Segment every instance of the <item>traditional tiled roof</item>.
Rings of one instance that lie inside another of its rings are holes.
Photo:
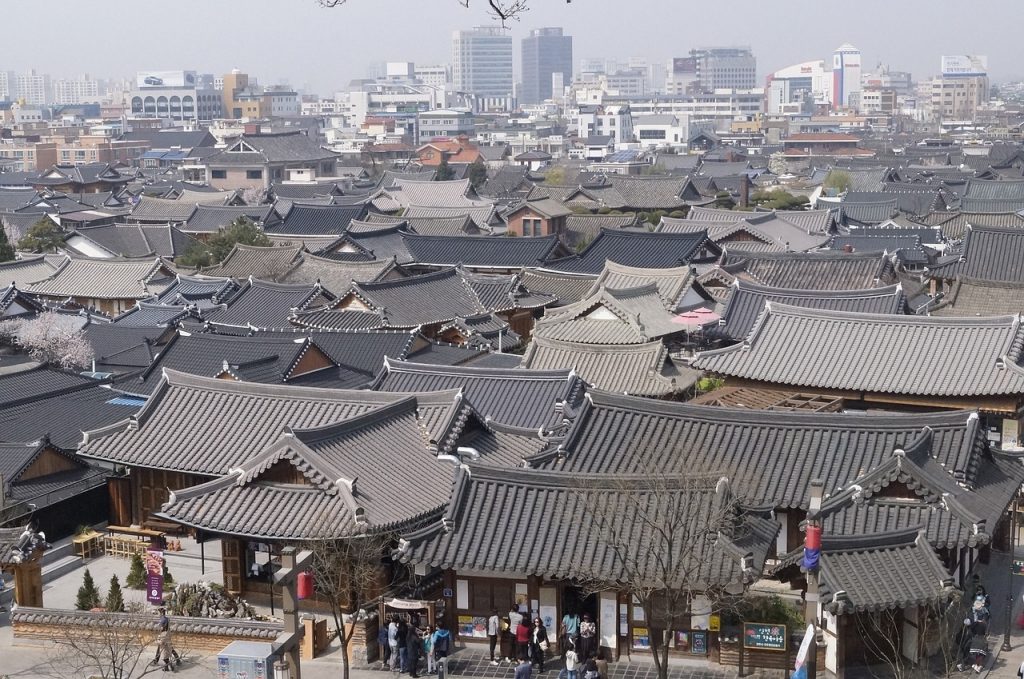
[[[196,241],[174,225],[122,224],[109,224],[100,226],[82,227],[73,230],[65,242],[64,248],[77,252],[84,256],[105,256],[96,251],[105,251],[108,255],[124,257],[135,257],[156,256],[173,258],[184,254]],[[85,239],[89,244],[79,244],[78,239]]]
[[[631,267],[646,268],[674,268],[684,264],[716,257],[721,250],[708,240],[706,232],[675,234],[636,232],[613,229],[603,229],[600,233],[583,252],[575,256],[549,261],[544,267],[556,270],[583,273],[600,273],[609,261]]]
[[[322,148],[317,140],[299,131],[272,134],[242,135],[238,140],[221,151],[206,158],[205,162],[208,167],[260,165],[268,163],[295,162],[305,162],[337,158],[335,154]]]
[[[27,289],[30,293],[51,297],[78,297],[94,299],[146,299],[163,290],[170,281],[171,272],[162,260],[150,258],[128,259],[115,258],[97,259],[69,257],[61,267],[47,278],[31,284]]]
[[[0,288],[0,318],[9,318],[34,314],[44,310],[43,305],[36,301],[13,285],[9,285],[5,288]]]
[[[634,209],[672,209],[686,205],[680,197],[686,177],[671,176],[663,177],[640,177],[621,175],[612,175],[607,178],[622,199],[622,207]]]
[[[597,391],[590,391],[563,442],[529,462],[531,466],[575,473],[639,474],[654,468],[666,474],[679,474],[698,469],[730,469],[737,495],[750,503],[778,508],[807,508],[810,481],[822,478],[826,492],[843,487],[891,457],[894,449],[911,447],[924,438],[930,444],[930,455],[955,479],[972,487],[978,483],[988,442],[977,413],[964,411],[935,413],[850,415],[845,413],[763,410],[695,405],[615,395]]]
[[[159,515],[183,524],[217,532],[254,538],[295,539],[337,538],[402,527],[443,510],[449,498],[453,469],[451,461],[439,459],[429,447],[419,423],[416,398],[410,396],[333,424],[312,429],[288,429],[268,448],[219,479],[172,494]],[[276,483],[268,472],[281,464],[303,479],[303,483]],[[280,507],[281,511],[268,511],[268,507]]]
[[[534,336],[523,358],[522,366],[529,369],[550,370],[572,369],[583,379],[598,388],[616,392],[653,396],[661,396],[685,390],[697,380],[697,373],[684,368],[680,370],[671,364],[666,346],[658,340],[647,344],[613,345],[586,344],[575,342],[566,342]]]
[[[129,217],[130,221],[149,223],[179,223],[186,222],[196,210],[197,203],[169,199],[155,198],[145,195],[140,197],[138,201],[134,206]],[[224,200],[221,196],[217,198],[218,204]]]
[[[270,247],[253,246],[236,243],[223,261],[218,264],[201,270],[203,276],[245,278],[252,277],[270,280],[277,280],[287,275],[302,259],[302,246]]]
[[[531,291],[552,295],[556,298],[558,304],[567,304],[578,301],[584,297],[592,288],[597,278],[592,274],[578,274],[563,272],[536,270],[527,268],[522,271],[521,278],[524,286]]]
[[[99,430],[87,432],[81,452],[84,456],[127,465],[211,475],[225,474],[254,457],[274,442],[286,428],[303,429],[329,425],[400,400],[405,396],[384,393],[249,383],[188,375],[165,370],[165,380],[156,390],[138,416]],[[437,394],[436,404],[423,408],[430,423],[451,408],[452,392]],[[225,416],[229,412],[246,413],[245,417]]]
[[[138,301],[135,306],[112,319],[119,327],[144,327],[151,328],[172,326],[178,321],[185,318],[201,318],[201,313],[198,307],[191,305],[171,305]]]
[[[441,266],[460,264],[472,268],[487,268],[512,269],[537,266],[549,258],[558,245],[557,236],[536,237],[444,236],[424,236],[404,233],[401,238],[414,263]]]
[[[995,181],[976,179],[969,179],[964,193],[965,197],[989,200],[1011,200],[1024,201],[1024,180],[1010,181],[1006,180],[1000,181]]]
[[[82,629],[87,627],[108,624],[112,627],[130,624],[139,628],[143,627],[155,633],[159,628],[159,617],[153,616],[151,622],[140,623],[136,615],[127,613],[96,613],[85,611],[20,606],[10,615],[14,624],[36,624],[55,628],[66,627]],[[280,622],[268,622],[245,619],[180,617],[169,616],[170,630],[178,634],[196,634],[235,639],[240,638],[268,643],[274,641],[282,633],[283,627]]]
[[[534,336],[556,340],[594,344],[641,344],[659,338],[697,329],[680,321],[668,310],[654,283],[639,287],[621,289],[601,287],[588,297],[575,304],[557,309],[545,315],[534,327]]]
[[[410,205],[404,209],[402,216],[410,218],[448,218],[469,216],[478,227],[486,230],[495,218],[495,208],[491,203],[468,207],[461,206],[447,207]]]
[[[38,511],[105,483],[106,471],[91,467],[69,450],[65,450],[45,440],[26,443],[0,443],[0,509],[16,509],[19,503],[32,502]],[[41,474],[25,479],[21,478],[40,455],[47,451],[65,458],[70,468],[62,471]]]
[[[645,268],[625,266],[608,260],[586,295],[587,298],[602,288],[622,289],[640,287],[651,284],[655,285],[666,307],[671,310],[678,309],[695,281],[695,273],[693,267],[685,266],[670,268]]]
[[[239,286],[233,279],[225,277],[221,278],[201,276],[187,276],[178,274],[171,284],[159,294],[158,298],[161,304],[197,304],[201,306],[208,306],[220,303],[229,298],[236,292]]]
[[[44,390],[37,390],[30,396],[23,390],[13,392],[22,396],[0,407],[0,439],[25,442],[38,440],[47,435],[56,446],[68,449],[77,448],[83,430],[101,427],[126,418],[138,410],[138,404],[116,402],[117,393],[108,388],[107,383],[94,380],[61,388],[52,388],[52,383]],[[0,393],[6,393],[6,379],[0,379]],[[40,380],[40,374],[34,374],[33,379]]]
[[[272,205],[234,206],[210,205],[198,204],[181,229],[189,233],[214,233],[229,226],[236,218],[247,217],[258,225],[263,226],[272,225],[280,220]]]
[[[775,218],[771,213],[758,214],[752,213],[736,213],[736,222],[717,222],[707,223],[692,219],[678,219],[663,217],[656,230],[665,233],[681,233],[706,232],[708,237],[720,246],[738,250],[768,252],[807,251],[821,246],[827,242],[828,234],[811,234],[785,220]]]
[[[824,290],[851,290],[885,286],[893,282],[893,269],[891,260],[881,252],[846,253],[842,252],[792,253],[759,253],[726,251],[722,264],[724,268],[741,278],[746,278],[766,286],[795,289]]]
[[[250,278],[231,299],[225,300],[227,309],[208,313],[209,318],[218,324],[267,328],[287,327],[290,316],[296,312],[321,305],[332,300],[334,296],[317,284],[301,284],[293,285],[274,283]]]
[[[899,285],[859,290],[835,291],[803,290],[767,287],[736,279],[726,309],[722,316],[722,325],[713,332],[737,341],[747,337],[767,303],[777,303],[812,309],[824,309],[879,314],[901,314],[906,312],[906,299]]]
[[[26,290],[30,284],[47,278],[56,272],[64,262],[64,256],[58,257],[42,255],[30,255],[16,260],[5,262],[0,262],[0,284],[6,285],[11,284],[20,289]]]
[[[975,319],[940,318],[870,314],[806,309],[769,302],[741,345],[698,353],[692,362],[695,367],[724,375],[811,389],[948,397],[1024,394],[1024,368],[1019,367],[1024,336],[1018,317],[991,317]],[[939,351],[957,360],[935,362],[922,359]]]
[[[856,225],[872,225],[882,223],[898,214],[899,210],[899,201],[897,197],[888,197],[888,194],[881,194],[886,197],[868,201],[858,202],[843,200],[840,204],[838,214],[838,221],[847,226]]]
[[[448,341],[456,342],[463,347],[477,347],[482,349],[498,351],[511,351],[519,347],[522,342],[522,337],[511,328],[509,323],[494,313],[483,313],[470,316],[458,317],[443,324],[438,331],[438,336],[444,338],[449,331],[455,333],[462,338],[458,340],[452,338]]]
[[[637,218],[636,214],[631,213],[618,215],[582,214],[571,214],[566,216],[564,228],[565,236],[571,245],[576,245],[580,243],[585,243],[594,238],[604,229],[613,229],[635,225]]]
[[[266,228],[267,234],[299,236],[315,236],[344,233],[352,220],[362,218],[366,213],[366,206],[361,204],[355,205],[329,205],[323,206],[301,205],[296,204],[291,209],[283,221]]]
[[[446,515],[431,526],[404,535],[397,554],[401,561],[448,569],[527,574],[558,580],[569,578],[638,581],[662,585],[674,575],[666,572],[663,561],[652,556],[674,548],[690,550],[699,566],[696,572],[687,569],[686,583],[710,588],[749,583],[762,569],[766,555],[778,531],[778,524],[750,513],[740,517],[726,480],[713,477],[695,479],[605,476],[582,476],[550,472],[489,468],[481,465],[459,468]],[[658,536],[654,518],[647,524],[637,520],[636,507],[650,508],[652,512],[678,517],[678,533],[666,542]],[[615,548],[627,539],[637,554],[650,557],[624,567]],[[509,535],[516,535],[523,549],[506,549]],[[515,498],[511,508],[502,498]],[[580,520],[592,513],[594,520]]]
[[[479,235],[484,232],[475,223],[469,215],[464,215],[449,217],[414,217],[386,215],[371,213],[366,215],[365,222],[354,221],[349,230],[371,230],[379,228],[378,224],[406,224],[410,230],[421,235],[451,236],[466,235]]]
[[[938,304],[929,310],[930,314],[936,316],[959,316],[964,317],[1014,315],[1024,314],[1024,281],[1016,282],[1006,282],[978,280],[965,276],[959,276],[954,281],[949,290],[944,293]]]
[[[426,365],[403,361],[386,360],[383,371],[372,385],[373,390],[392,392],[426,392],[460,389],[475,411],[486,418],[509,425],[537,430],[541,428],[550,429],[558,427],[565,416],[565,408],[575,406],[583,392],[584,383],[570,370],[532,370],[466,367],[449,367]]]
[[[348,289],[353,282],[366,282],[378,280],[388,275],[396,266],[394,259],[359,261],[341,261],[304,253],[300,262],[280,278],[281,282],[291,284],[319,282],[328,290],[338,296]]]
[[[395,178],[391,186],[387,188],[388,193],[404,206],[415,205],[426,207],[438,207],[479,206],[480,202],[470,200],[467,196],[470,190],[470,183],[468,179],[440,181],[421,181],[399,178]]]
[[[522,274],[495,274],[471,273],[460,269],[460,274],[477,296],[482,307],[490,311],[509,311],[515,309],[535,309],[553,304],[556,300],[555,296],[542,292],[534,292],[524,286]]]
[[[460,316],[471,315],[490,310],[484,308],[475,292],[468,284],[458,269],[451,268],[435,272],[401,279],[371,283],[354,283],[342,298],[351,295],[360,303],[356,308],[367,308],[382,316],[386,324],[395,327],[411,327],[448,321]]]
[[[1024,228],[969,227],[959,257],[953,256],[928,269],[928,275],[934,278],[951,279],[960,276],[981,280],[1012,282],[1024,282]]]

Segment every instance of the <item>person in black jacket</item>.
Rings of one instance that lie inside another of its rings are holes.
[[[411,622],[408,626],[405,640],[408,672],[410,677],[414,678],[418,677],[417,671],[418,667],[418,663],[422,646],[422,641],[420,631],[415,623]]]
[[[539,672],[544,672],[544,661],[549,642],[546,628],[543,624],[542,620],[538,617],[534,621],[533,627],[531,631],[529,645],[532,664],[538,667]]]

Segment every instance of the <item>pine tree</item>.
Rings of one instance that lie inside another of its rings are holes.
[[[111,577],[109,590],[105,602],[105,607],[108,612],[124,612],[125,608],[121,587],[118,578],[116,574]]]
[[[168,569],[166,559],[164,559],[163,566],[163,579],[165,588],[169,588],[173,586],[174,582],[173,577]]]
[[[77,592],[76,607],[79,610],[90,610],[100,606],[101,596],[99,589],[96,586],[88,568],[84,572],[82,585]]]
[[[130,569],[126,579],[126,586],[132,589],[140,590],[146,588],[146,577],[144,564],[141,555],[137,553],[132,555],[130,563]]]
[[[0,262],[9,261],[15,259],[15,251],[8,238],[5,230],[0,225]]]

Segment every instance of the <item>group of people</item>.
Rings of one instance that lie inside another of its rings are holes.
[[[960,654],[957,670],[963,671],[968,663],[976,673],[981,673],[988,655],[987,644],[988,625],[991,617],[990,608],[990,598],[984,588],[979,585],[969,614],[964,619],[957,641]]]
[[[502,618],[496,610],[492,610],[487,622],[487,630],[491,665],[497,665],[502,661],[511,664],[518,661],[515,673],[516,679],[529,679],[534,669],[543,673],[551,641],[548,630],[540,616],[531,620],[513,603],[506,617]],[[586,613],[581,619],[575,612],[569,611],[562,619],[558,634],[559,646],[565,660],[565,679],[598,679],[596,625]]]
[[[378,639],[383,650],[382,666],[395,672],[406,673],[413,678],[418,677],[420,658],[426,659],[426,671],[431,674],[437,671],[438,662],[447,657],[451,648],[451,635],[442,623],[433,628],[428,625],[421,628],[418,616],[413,615],[407,620],[395,613],[386,624],[380,626]]]

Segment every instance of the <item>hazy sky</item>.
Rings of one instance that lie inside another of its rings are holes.
[[[44,5],[3,0],[2,21],[8,28],[0,45],[0,69],[44,71],[61,78],[88,72],[92,77],[132,77],[140,69],[185,69],[222,74],[235,67],[257,76],[263,85],[284,82],[329,96],[353,78],[363,77],[370,61],[414,61],[422,64],[448,62],[452,30],[490,23],[483,0],[471,0],[467,10],[456,0],[351,0],[335,9],[321,8],[315,0],[179,0],[169,3],[110,0],[92,4],[77,0],[52,0]],[[751,45],[758,60],[759,76],[800,61],[830,57],[834,48],[847,41],[862,49],[865,71],[884,61],[895,70],[910,70],[916,80],[937,73],[942,54],[983,54],[989,57],[990,75],[995,82],[1024,77],[1024,59],[1019,50],[1019,25],[1024,12],[1019,0],[991,0],[977,5],[919,0],[848,0],[842,3],[811,0],[696,2],[689,0],[576,0],[567,5],[561,0],[532,0],[532,9],[511,26],[518,60],[518,42],[532,27],[561,26],[574,38],[574,62],[584,57],[622,58],[641,55],[659,63],[699,45]]]

